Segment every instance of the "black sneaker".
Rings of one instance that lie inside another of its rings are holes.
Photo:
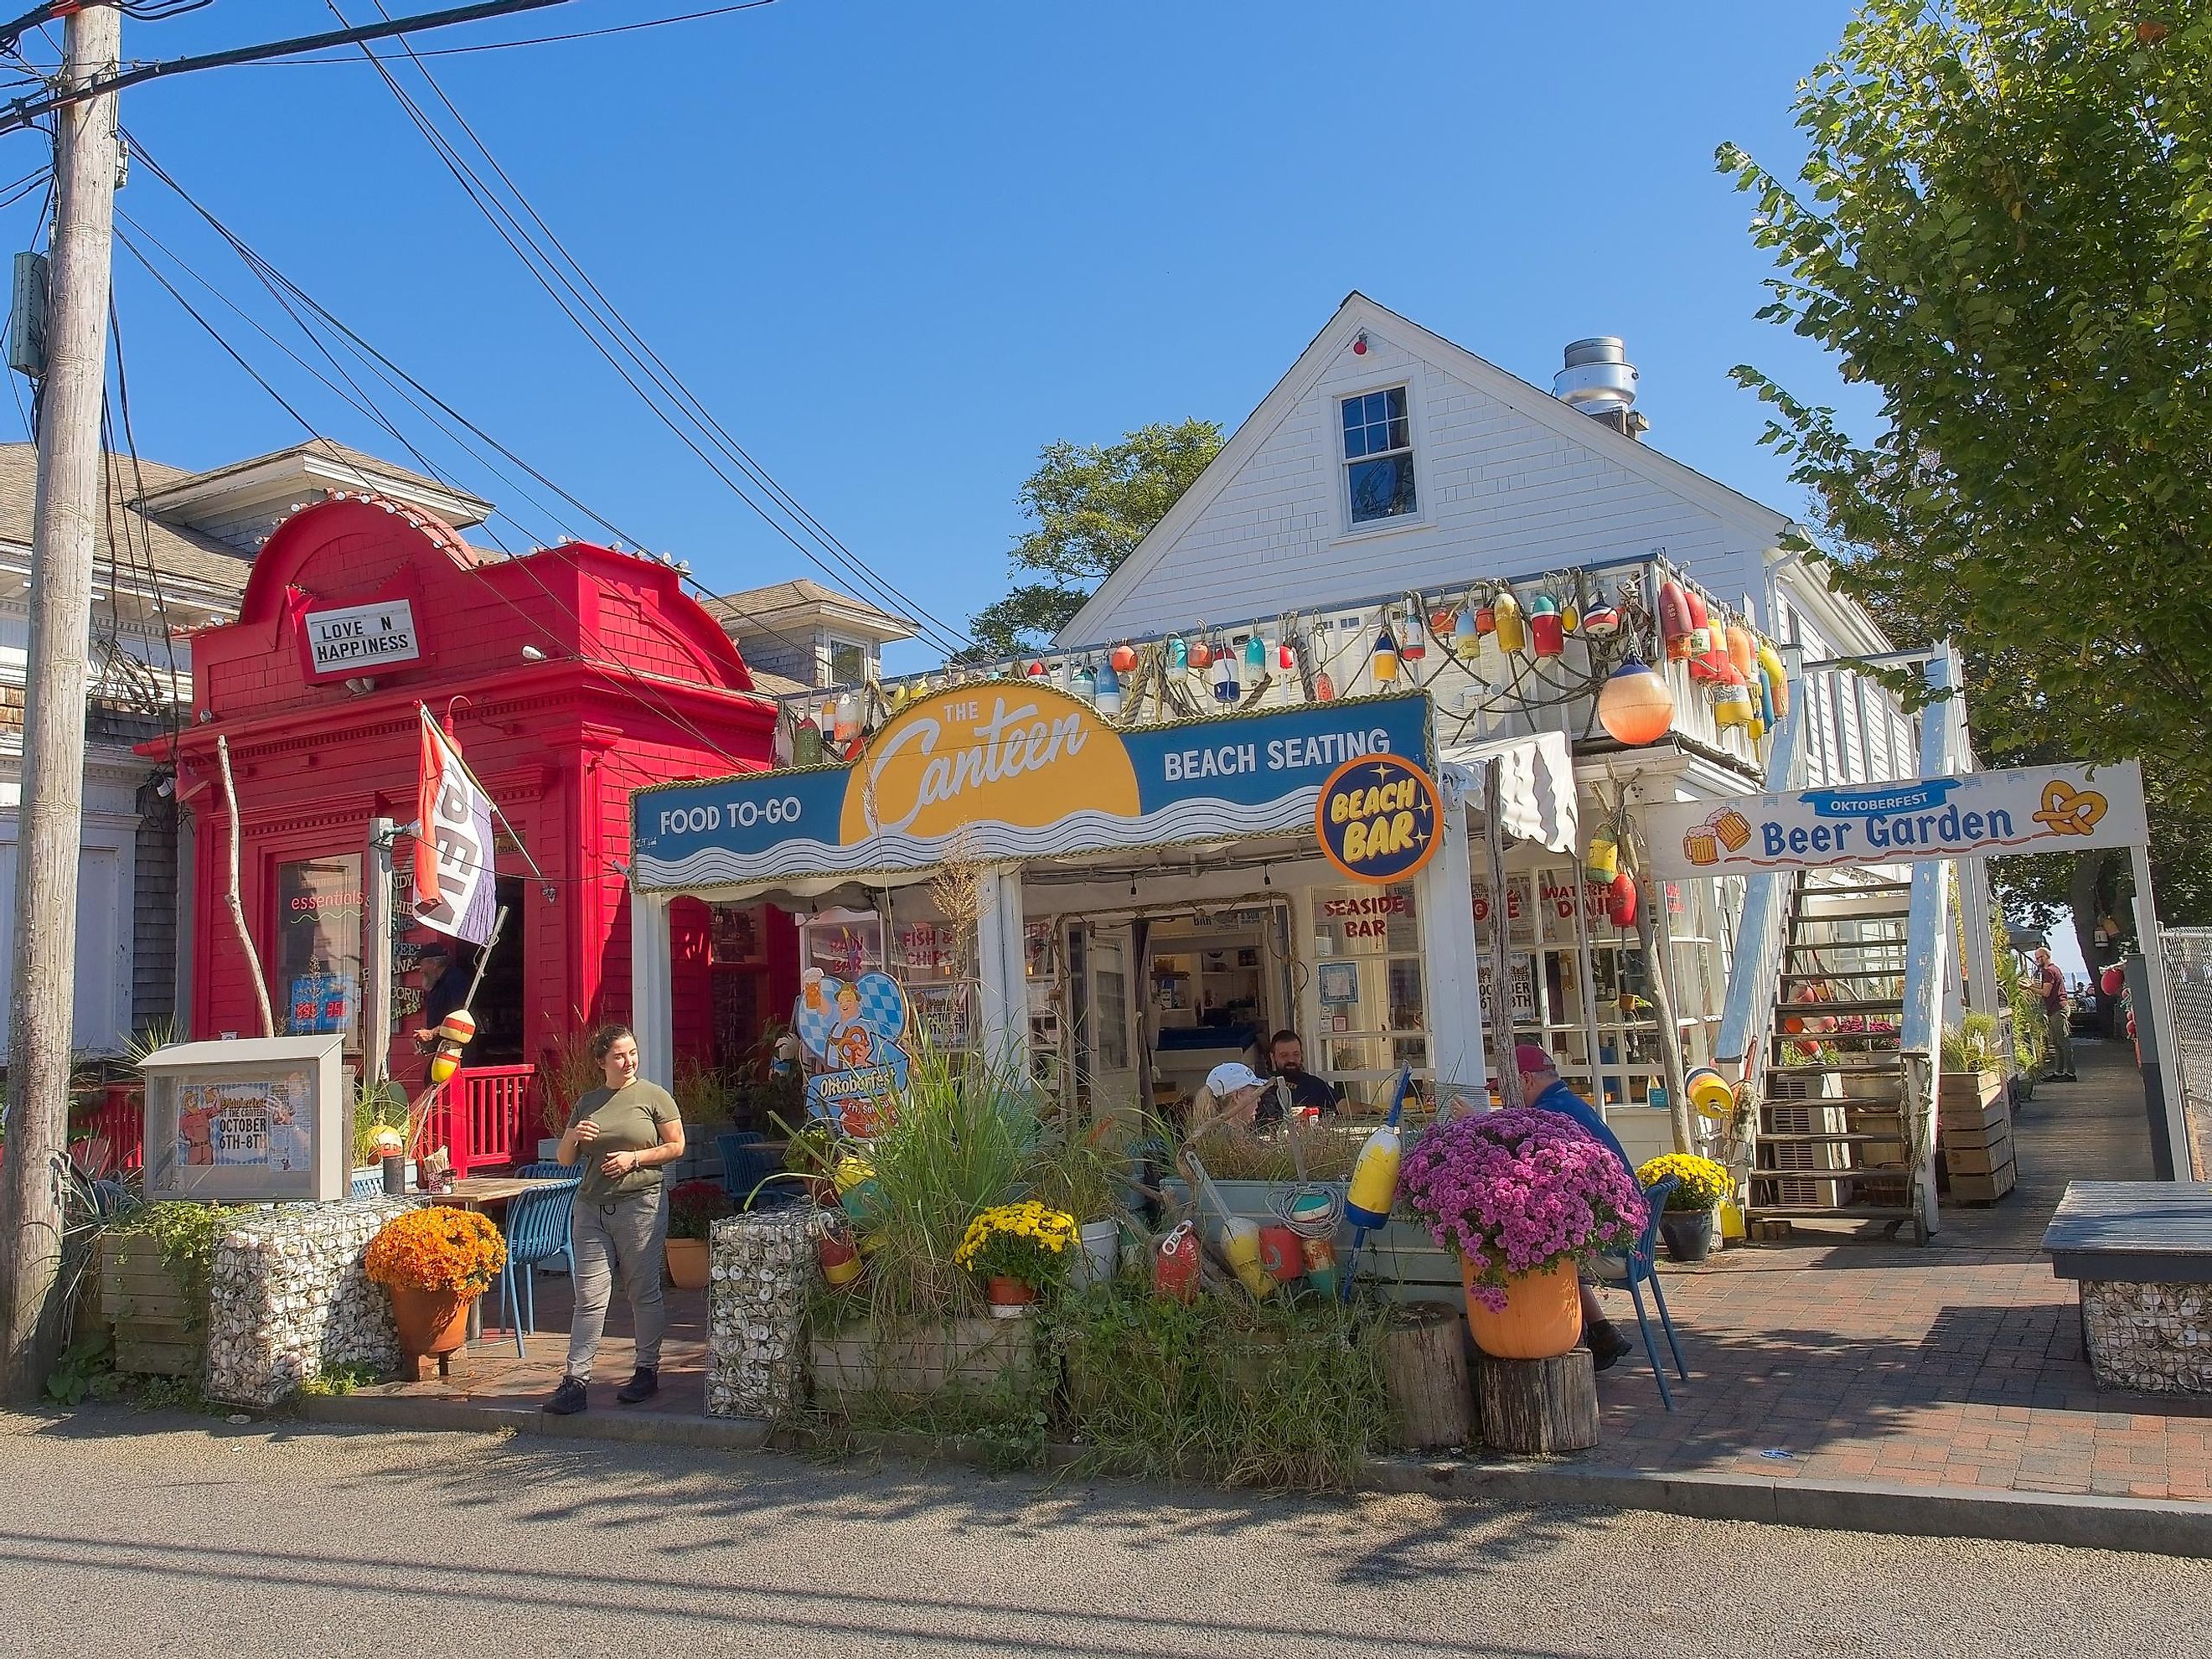
[[[1585,1334],[1585,1344],[1592,1352],[1595,1370],[1602,1371],[1609,1369],[1631,1352],[1632,1345],[1611,1322],[1601,1320],[1592,1324]]]
[[[575,1414],[588,1409],[588,1400],[586,1388],[583,1381],[574,1376],[564,1376],[553,1395],[540,1408],[546,1413],[562,1416]]]
[[[640,1367],[635,1370],[629,1382],[617,1389],[616,1396],[618,1402],[625,1404],[638,1403],[655,1395],[659,1387],[656,1369]]]

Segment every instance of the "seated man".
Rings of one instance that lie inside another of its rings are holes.
[[[1340,1113],[1344,1092],[1341,1085],[1304,1070],[1302,1041],[1297,1032],[1287,1029],[1275,1032],[1269,1042],[1269,1068],[1272,1079],[1279,1079],[1289,1085],[1291,1110],[1294,1115],[1335,1118]],[[1263,1128],[1282,1121],[1285,1112],[1278,1089],[1271,1086],[1262,1097],[1256,1111],[1255,1125]]]
[[[1553,1054],[1539,1045],[1524,1043],[1516,1046],[1515,1060],[1525,1105],[1570,1116],[1620,1159],[1633,1182],[1636,1167],[1600,1113],[1577,1094],[1559,1075]],[[1595,1370],[1607,1370],[1631,1351],[1631,1343],[1605,1316],[1592,1279],[1586,1269],[1580,1288],[1584,1328],[1584,1343],[1591,1349]]]

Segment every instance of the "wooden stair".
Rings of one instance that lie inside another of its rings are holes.
[[[1924,1227],[1914,1198],[1916,1141],[1898,1033],[1903,1019],[1909,885],[1882,882],[1819,886],[1801,874],[1791,895],[1768,1054],[1748,1216],[1753,1220],[1853,1220],[1896,1230],[1908,1224],[1923,1243]],[[1811,987],[1826,994],[1822,1000],[1800,1000]]]

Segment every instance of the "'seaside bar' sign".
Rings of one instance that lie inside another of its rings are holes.
[[[2148,836],[2139,767],[2132,762],[2098,766],[2075,765],[2013,769],[1726,800],[1662,805],[1645,809],[1652,875],[1668,879],[1747,873],[1774,869],[1881,864],[2007,854],[2081,850],[2142,844]]]
[[[1273,713],[1122,732],[1101,719],[1087,702],[1049,687],[995,681],[934,694],[905,708],[878,731],[853,763],[654,787],[633,796],[635,884],[647,891],[759,883],[791,876],[927,869],[956,845],[969,858],[1017,860],[1297,830],[1312,824],[1322,784],[1348,761],[1387,753],[1424,765],[1429,757],[1431,705],[1425,695],[1352,700]]]

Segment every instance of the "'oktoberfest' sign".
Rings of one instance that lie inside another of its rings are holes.
[[[2012,769],[1723,800],[1667,804],[1645,809],[1652,873],[1668,879],[1745,873],[1773,869],[1882,864],[2005,854],[2082,850],[2141,844],[2148,836],[2139,768],[2134,762],[2099,766],[2074,765]]]

